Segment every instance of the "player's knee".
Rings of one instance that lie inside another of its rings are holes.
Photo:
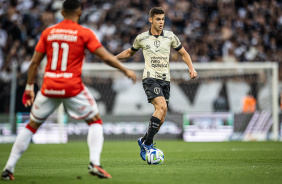
[[[36,130],[40,127],[42,123],[38,123],[32,120],[30,120],[30,122],[28,124],[29,126],[35,130]]]
[[[96,119],[98,120],[92,121],[87,122],[89,126],[93,124],[101,124],[102,126],[103,122],[102,119]]]
[[[167,110],[167,106],[166,103],[164,103],[159,105],[158,104],[157,110],[163,112],[161,113],[165,114]]]
[[[97,114],[90,119],[86,120],[86,121],[88,125],[95,124],[95,123],[98,124],[102,124],[102,120],[99,114]]]

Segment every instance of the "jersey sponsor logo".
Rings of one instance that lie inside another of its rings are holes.
[[[165,64],[161,64],[161,61],[156,59],[155,60],[151,60],[151,66],[154,68],[159,67],[164,68],[162,67],[166,67],[169,65]]]
[[[63,29],[55,29],[57,28],[53,29],[49,32],[52,34],[57,33],[62,33],[65,34],[63,33],[70,34],[77,34],[78,32],[78,30]]]
[[[154,68],[160,67],[158,68],[165,68],[169,66],[166,64],[159,64],[161,63],[153,64],[152,62],[151,66]]]
[[[161,68],[168,67],[168,64],[161,64],[161,59],[167,59],[167,57],[151,57],[151,65],[153,68],[160,67]]]
[[[160,60],[151,60],[151,63],[156,64],[156,63],[160,63]]]
[[[166,74],[161,74],[156,72],[156,76],[155,74],[156,78],[157,78],[165,80],[166,78]]]
[[[155,87],[154,89],[154,93],[157,94],[159,94],[161,90],[160,89],[159,87]]]
[[[73,73],[60,73],[46,72],[44,76],[44,77],[53,78],[72,78],[73,77]]]
[[[153,59],[161,59],[166,60],[168,58],[166,57],[158,57],[154,56],[150,58]]]
[[[51,90],[45,89],[44,92],[45,94],[50,95],[65,95],[65,90],[64,89],[62,90],[57,90],[49,89]]]

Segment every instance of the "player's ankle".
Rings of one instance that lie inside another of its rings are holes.
[[[147,138],[144,142],[144,144],[149,146],[150,145],[153,143],[153,139],[149,139]]]

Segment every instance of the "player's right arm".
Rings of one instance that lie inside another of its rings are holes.
[[[110,53],[109,53],[103,46],[98,48],[94,51],[94,55],[95,54],[101,58],[104,62],[110,66],[118,69],[124,73],[128,78],[132,79],[132,80],[135,84],[136,80],[136,76],[134,71],[130,70],[123,66],[119,60]]]
[[[140,35],[138,35],[134,41],[133,46],[130,48],[126,50],[125,50],[116,56],[116,58],[122,60],[122,59],[126,59],[134,55],[141,47],[139,40],[140,40]]]
[[[134,55],[137,51],[133,51],[130,47],[129,49],[127,49],[120,53],[121,54],[116,55],[116,58],[122,60],[122,59],[126,59]]]
[[[45,29],[42,33],[40,38],[35,48],[35,51],[31,60],[31,63],[28,70],[28,75],[27,82],[26,86],[25,91],[22,98],[22,103],[23,103],[25,107],[31,106],[34,100],[35,95],[34,92],[34,83],[37,72],[37,69],[40,63],[44,57],[47,50],[46,47],[46,31]]]
[[[39,65],[43,58],[44,58],[45,54],[37,51],[35,51],[33,57],[32,57],[30,65],[28,71],[28,75],[27,82],[24,94],[23,93],[22,103],[23,103],[25,107],[31,106],[34,100],[35,95],[34,92],[33,87],[34,89],[34,83],[37,72],[37,69]]]

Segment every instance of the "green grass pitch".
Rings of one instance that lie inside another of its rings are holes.
[[[156,140],[157,146],[164,152],[165,158],[163,165],[149,165],[140,159],[139,152],[139,148],[136,141],[105,141],[101,161],[104,168],[112,175],[113,179],[100,179],[94,176],[90,176],[87,171],[88,159],[88,148],[86,142],[72,142],[65,144],[55,144],[39,145],[31,144],[18,163],[15,172],[15,181],[0,181],[0,183],[29,184],[88,184],[98,183],[121,184],[223,184],[277,184],[282,182],[282,142],[231,142],[209,143],[189,143],[181,141],[170,141]],[[0,144],[0,167],[3,168],[7,160],[12,144]]]

